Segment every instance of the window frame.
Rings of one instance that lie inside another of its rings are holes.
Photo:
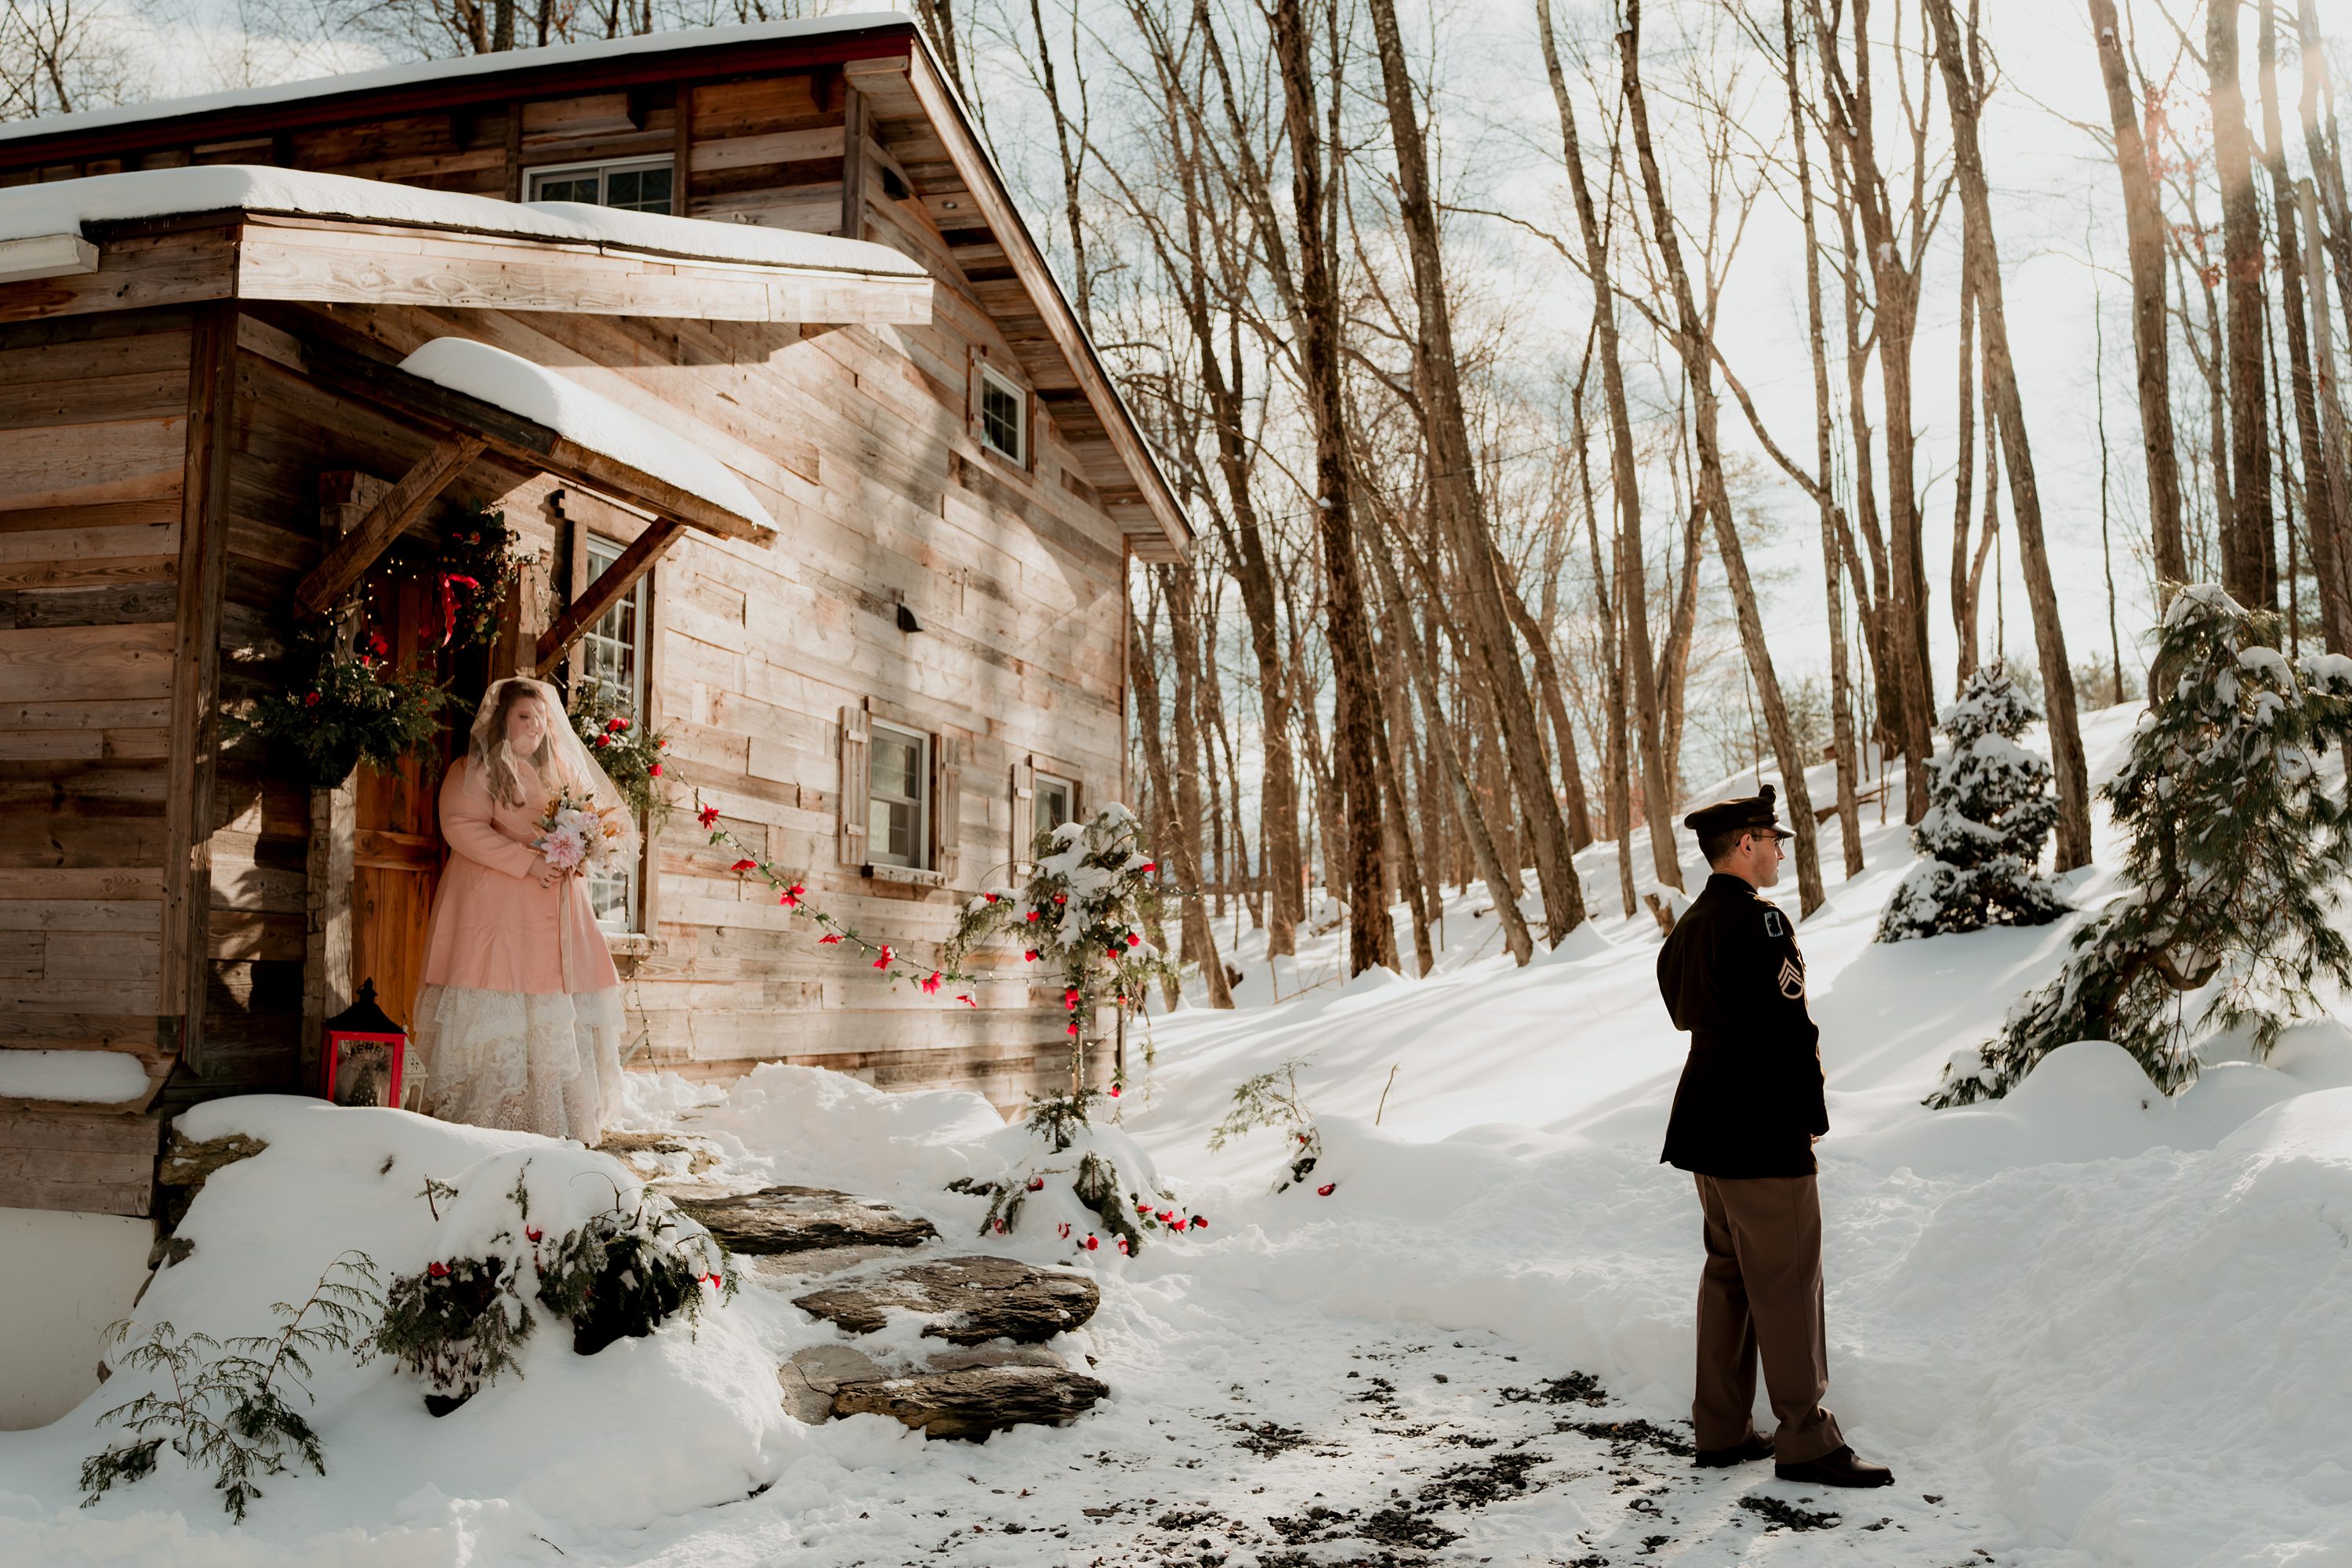
[[[975,388],[974,432],[983,450],[1021,468],[1028,468],[1034,438],[1028,390],[990,363],[981,363]],[[992,389],[1004,395],[1013,405],[1016,450],[1009,450],[994,439],[988,416],[987,397]]]
[[[924,730],[876,717],[869,721],[867,743],[867,797],[865,854],[868,864],[919,872],[933,871],[938,856],[933,841],[932,820],[935,810],[935,736]],[[911,744],[916,752],[915,781],[918,794],[909,799],[880,795],[877,789],[877,744],[886,736],[894,742]],[[877,829],[877,805],[913,805],[916,808],[912,858],[896,858],[881,847],[885,833]]]
[[[648,572],[595,623],[585,629],[567,657],[567,687],[575,693],[588,679],[585,655],[592,639],[618,642],[623,639],[604,637],[601,629],[608,619],[634,611],[635,626],[628,650],[635,667],[631,688],[625,695],[625,710],[635,723],[646,724],[652,702],[651,658],[651,621],[654,574]],[[622,907],[617,917],[597,912],[597,925],[610,935],[640,936],[647,933],[649,865],[650,861],[649,824],[641,818],[637,823],[642,849],[638,863],[624,869]],[[627,544],[583,527],[578,541],[575,597],[620,558]],[[593,911],[598,880],[592,878],[589,890]]]
[[[1077,781],[1039,767],[1034,768],[1032,776],[1032,837],[1076,820]],[[1041,820],[1048,791],[1057,789],[1062,793],[1063,813],[1060,820],[1049,825]]]
[[[599,200],[590,205],[611,208],[611,204],[604,199],[609,189],[609,177],[614,174],[649,171],[656,168],[667,171],[672,175],[668,211],[660,216],[678,216],[679,194],[677,157],[666,153],[643,156],[530,166],[522,171],[523,200],[530,204],[550,199],[539,195],[539,186],[546,178],[576,177],[593,172],[597,177]],[[648,209],[632,207],[612,209],[641,212]]]

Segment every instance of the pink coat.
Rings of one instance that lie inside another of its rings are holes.
[[[512,806],[493,800],[471,760],[460,760],[446,772],[438,799],[442,832],[453,851],[439,883],[431,921],[423,979],[425,984],[513,993],[584,993],[616,988],[618,980],[604,934],[594,919],[584,878],[576,875],[542,888],[545,860],[534,847],[541,805]],[[572,976],[566,986],[558,921],[568,923]],[[526,766],[522,781],[525,801],[536,802],[542,793]]]

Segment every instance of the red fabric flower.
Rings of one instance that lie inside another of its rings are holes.
[[[794,890],[788,889],[780,894],[780,906],[787,908],[799,908],[802,900]]]
[[[1114,1098],[1120,1097],[1122,1090],[1120,1085],[1114,1083],[1109,1089],[1109,1095]]]
[[[303,700],[305,707],[315,707],[322,700],[320,691],[314,690],[306,695]]]
[[[1053,902],[1057,906],[1066,905],[1067,900],[1067,895],[1061,893],[1055,893],[1053,897]]]
[[[731,865],[730,869],[738,873],[757,869],[757,861],[749,858],[740,858]]]
[[[993,1233],[999,1235],[1004,1234],[1005,1226],[1002,1218],[992,1220],[992,1225]]]
[[[1034,909],[1027,911],[1024,918],[1028,921],[1034,922],[1041,918],[1039,911]]]
[[[999,901],[999,895],[994,892],[987,892],[983,896],[986,902],[992,905]]]
[[[1317,1189],[1318,1196],[1329,1196],[1335,1189],[1336,1183],[1322,1184]]]
[[[1089,1234],[1084,1244],[1087,1250],[1097,1250],[1099,1247],[1099,1241],[1097,1237]]]
[[[1191,1217],[1190,1228],[1197,1229],[1206,1227],[1208,1223],[1204,1216],[1197,1215]]]
[[[1124,1237],[1117,1239],[1117,1249],[1122,1256],[1129,1254],[1129,1246],[1128,1241]]]
[[[1177,1219],[1173,1210],[1156,1211],[1155,1216],[1161,1224],[1171,1224]]]
[[[1122,956],[1121,949],[1114,943],[1107,948],[1107,956],[1115,961]]]
[[[450,1271],[446,1265],[437,1261],[428,1263],[428,1277],[435,1279],[444,1279],[449,1277]]]
[[[1045,1184],[1043,1175],[1037,1175],[1031,1178],[1027,1184],[1027,1190],[1034,1192],[1042,1190]]]
[[[539,1227],[531,1226],[526,1226],[526,1236],[529,1240],[535,1243],[542,1238],[543,1233]]]
[[[719,815],[719,809],[714,806],[704,806],[698,809],[697,816],[701,826],[706,828],[712,826],[716,822]]]
[[[823,945],[835,944],[839,944],[843,940],[840,935],[829,932],[819,937],[819,944]]]
[[[1066,1238],[1070,1236],[1071,1226],[1068,1222],[1061,1222],[1057,1226],[1059,1237]]]
[[[872,966],[877,969],[885,969],[888,967],[894,956],[893,950],[886,943],[879,951],[878,954],[872,962]]]
[[[1141,941],[1139,934],[1133,932],[1128,932],[1124,939],[1127,946],[1131,949],[1139,945]]]
[[[605,726],[606,731],[617,731],[625,727],[625,721],[616,716],[608,720]]]
[[[595,749],[604,749],[609,746],[612,736],[608,733],[597,736],[594,742]]]
[[[972,996],[967,994],[959,994],[956,999],[964,1005],[976,1009],[977,1005],[976,1002]]]
[[[1149,1215],[1151,1212],[1150,1204],[1138,1203],[1135,1206],[1136,1211],[1139,1215]]]
[[[625,731],[630,726],[630,721],[625,717],[616,717],[610,721],[609,728],[616,731]]]
[[[1036,962],[1040,955],[1038,951],[1033,949],[1024,952],[1024,962]]]
[[[941,984],[941,976],[938,972],[934,972],[919,983],[921,989],[927,994],[935,994],[940,990]]]
[[[1066,1027],[1066,1033],[1074,1037],[1079,1034],[1079,1026],[1077,1023],[1072,1022]]]
[[[1139,868],[1141,873],[1150,873],[1156,870],[1156,862],[1147,861]]]

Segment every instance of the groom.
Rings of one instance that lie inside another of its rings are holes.
[[[1693,1173],[1703,1211],[1706,1254],[1697,1308],[1697,1373],[1693,1414],[1698,1465],[1714,1468],[1772,1456],[1780,1479],[1843,1487],[1891,1485],[1891,1470],[1856,1458],[1821,1398],[1827,1389],[1821,1219],[1812,1143],[1828,1130],[1817,1031],[1805,1005],[1804,963],[1789,918],[1757,891],[1776,885],[1783,852],[1771,785],[1755,796],[1719,802],[1685,816],[1712,872],[1704,889],[1675,924],[1657,960],[1660,988],[1675,1026],[1693,1037],[1675,1099],[1662,1161]],[[1769,1440],[1751,1426],[1759,1352],[1778,1430]]]

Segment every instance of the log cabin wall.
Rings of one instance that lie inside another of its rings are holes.
[[[1002,247],[946,169],[941,143],[886,59],[880,74],[833,62],[751,75],[624,83],[537,98],[486,83],[480,102],[341,118],[237,134],[122,127],[118,146],[64,157],[0,142],[0,184],[208,162],[270,163],[514,198],[545,166],[667,153],[685,213],[874,238],[924,259],[940,283],[929,326],[822,330],[541,313],[272,307],[245,317],[238,354],[220,681],[230,701],[266,678],[288,590],[317,558],[319,475],[341,468],[396,479],[425,440],[303,385],[273,335],[362,336],[398,354],[437,334],[478,337],[554,367],[677,432],[738,468],[777,518],[782,536],[772,549],[688,534],[673,546],[652,578],[651,718],[675,735],[673,773],[861,931],[920,947],[943,936],[971,889],[1005,879],[1031,829],[1014,780],[1033,764],[1070,774],[1087,807],[1123,795],[1125,534],[1107,495],[1136,491]],[[887,1087],[971,1086],[1008,1110],[1066,1068],[1059,993],[1031,989],[1019,965],[979,989],[977,1010],[888,992],[731,874],[682,808],[652,850],[646,931],[617,942],[638,1065],[726,1078],[766,1058],[830,1066]],[[172,1089],[172,1101],[299,1083],[305,1066],[304,892],[312,807],[304,789],[230,761],[217,775],[204,1015],[207,1046]],[[842,712],[860,707],[940,737],[960,756],[957,872],[944,889],[868,878],[840,858]],[[590,498],[520,492],[524,477],[478,464],[452,498],[500,499],[560,590],[583,531],[625,540],[635,524]],[[1031,459],[1011,464],[979,440],[972,398],[982,363],[1030,393]],[[902,604],[923,629],[898,630]]]
[[[143,1110],[179,1051],[176,1013],[166,995],[167,844],[172,837],[173,703],[183,555],[182,496],[188,442],[192,326],[189,312],[137,312],[0,326],[0,1048],[71,1053],[114,1051],[143,1069],[149,1084],[105,1116],[69,1107],[19,1103],[0,1118],[0,1203],[143,1215],[158,1132]]]

